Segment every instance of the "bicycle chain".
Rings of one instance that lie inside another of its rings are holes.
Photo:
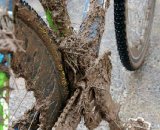
[[[69,100],[66,106],[63,111],[59,117],[57,122],[55,123],[54,128],[56,128],[62,125],[62,122],[63,124],[65,120],[67,115],[71,108],[77,97],[80,93],[80,89],[76,89],[76,90],[73,95]]]

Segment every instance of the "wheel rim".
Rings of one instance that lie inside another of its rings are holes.
[[[127,36],[128,50],[130,57],[129,57],[132,63],[137,63],[137,67],[144,58],[145,53],[148,47],[149,41],[149,37],[151,29],[151,27],[153,19],[154,5],[155,1],[147,0],[140,1],[138,0],[126,0],[126,28]]]

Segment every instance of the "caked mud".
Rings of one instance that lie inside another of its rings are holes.
[[[100,42],[104,31],[105,13],[109,5],[109,1],[106,1],[103,7],[97,0],[92,0],[90,4],[90,10],[87,15],[82,24],[80,30],[76,35],[70,27],[70,21],[66,15],[60,15],[62,10],[57,13],[57,18],[54,14],[55,12],[54,8],[49,8],[49,12],[51,12],[54,23],[58,23],[55,18],[63,19],[60,23],[64,24],[64,19],[68,19],[67,25],[62,25],[65,29],[64,32],[60,26],[58,33],[56,32],[54,27],[51,31],[45,23],[31,7],[27,3],[21,2],[16,5],[14,14],[15,22],[15,32],[16,38],[23,41],[22,47],[26,51],[22,52],[18,52],[14,53],[12,63],[12,68],[17,76],[22,77],[27,81],[26,89],[29,91],[33,91],[36,99],[35,106],[25,114],[23,118],[15,123],[14,127],[18,128],[21,130],[35,129],[50,130],[52,129],[61,130],[67,129],[72,130],[76,129],[82,115],[88,128],[92,130],[98,126],[102,119],[108,121],[111,130],[123,130],[127,129],[136,130],[140,129],[130,125],[128,129],[120,119],[118,114],[120,106],[114,102],[110,93],[111,75],[111,71],[112,67],[110,59],[110,52],[106,52],[102,57],[98,57]],[[58,3],[48,3],[44,1],[41,1],[45,9],[48,7]],[[140,127],[145,126],[143,121],[141,121]],[[63,6],[61,7],[65,8],[64,2],[59,1]],[[68,95],[68,90],[72,90],[74,92],[70,92]],[[67,98],[69,99],[66,105]],[[143,128],[147,130],[149,128]]]

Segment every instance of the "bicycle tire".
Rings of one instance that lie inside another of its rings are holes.
[[[12,63],[12,67],[17,76],[23,77],[26,81],[27,85],[26,86],[28,91],[34,91],[34,96],[38,99],[36,102],[36,107],[40,114],[39,119],[41,128],[45,130],[51,130],[51,129],[58,117],[67,99],[68,94],[68,90],[62,65],[61,55],[58,50],[58,46],[55,40],[56,38],[54,34],[48,27],[46,24],[33,8],[23,1],[18,2],[20,3],[14,5],[14,18],[15,34],[17,39],[24,41],[22,45],[26,52],[17,52],[13,54]],[[28,124],[27,124],[21,129],[28,129]],[[32,127],[35,129],[35,126]]]
[[[145,56],[149,46],[149,38],[151,30],[151,26],[153,21],[154,10],[155,4],[155,0],[151,1],[151,5],[150,5],[151,10],[149,18],[149,25],[147,29],[145,40],[145,44],[143,49],[138,53],[140,53],[138,59],[137,57],[135,58],[132,53],[130,48],[129,47],[127,35],[128,35],[127,32],[127,11],[128,13],[126,2],[128,1],[126,0],[114,0],[114,17],[115,31],[116,37],[117,47],[121,61],[124,67],[128,70],[132,71],[136,70],[143,64]]]

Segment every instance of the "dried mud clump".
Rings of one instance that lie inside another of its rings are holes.
[[[76,90],[73,95],[68,102],[67,106],[65,107],[63,112],[54,126],[54,129],[60,129],[62,130],[67,128],[70,129],[75,129],[80,121],[82,114],[84,117],[85,123],[89,129],[93,129],[98,126],[102,119],[109,121],[111,129],[119,130],[122,128],[121,123],[118,116],[119,110],[119,105],[115,103],[112,99],[110,92],[111,67],[110,56],[110,52],[105,53],[103,57],[98,57],[98,53],[100,41],[104,30],[104,20],[105,12],[109,5],[108,0],[103,6],[98,2],[96,0],[92,0],[90,4],[90,10],[88,13],[81,26],[79,33],[66,38],[60,45],[60,49],[62,54],[64,58],[65,67],[67,67],[70,71],[70,79],[72,82],[72,87]]]
[[[111,64],[109,56],[110,56],[110,52],[106,53],[105,55],[101,57],[97,57],[93,48],[90,49],[87,47],[92,45],[92,43],[88,43],[82,39],[78,38],[78,36],[72,36],[66,40],[66,44],[62,42],[62,46],[60,47],[65,56],[65,61],[72,70],[73,79],[74,83],[73,84],[76,90],[71,98],[68,103],[60,117],[55,125],[56,130],[57,129],[65,129],[62,127],[64,127],[68,126],[75,130],[80,121],[82,115],[84,116],[85,122],[88,128],[92,129],[97,127],[103,118],[111,123],[111,125],[115,125],[116,129],[118,130],[120,123],[119,125],[119,120],[118,116],[119,108],[118,104],[114,103],[111,96],[110,91],[111,67],[112,69]],[[66,47],[61,47],[64,45],[66,45]],[[68,41],[73,41],[69,43]]]

